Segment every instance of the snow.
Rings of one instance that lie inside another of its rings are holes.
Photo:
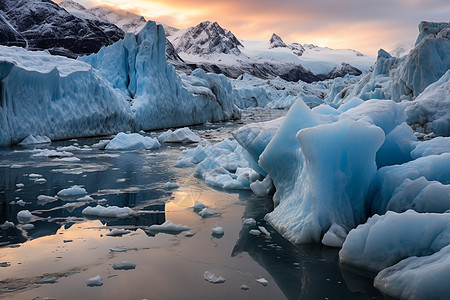
[[[26,210],[22,210],[17,213],[17,220],[21,223],[28,223],[33,216],[30,212],[31,211]]]
[[[87,191],[83,188],[79,186],[75,185],[74,186],[62,190],[57,193],[58,196],[63,197],[73,197],[82,196],[87,194]]]
[[[134,215],[134,211],[131,208],[127,207],[110,206],[106,207],[99,205],[95,206],[97,207],[87,207],[83,209],[82,214],[86,216],[105,218],[125,218]]]
[[[48,137],[44,136],[40,136],[38,135],[36,136],[30,135],[27,137],[18,144],[21,145],[27,145],[40,144],[51,143],[51,141]]]
[[[204,279],[209,282],[216,284],[223,283],[226,281],[224,277],[220,276],[216,276],[216,275],[208,271],[205,271],[204,275]]]
[[[96,276],[91,278],[90,278],[86,281],[86,285],[89,287],[102,286],[103,284],[102,277],[99,275]]]
[[[145,137],[137,133],[132,133],[128,134],[126,133],[120,132],[106,145],[105,150],[119,150],[123,151],[153,149],[159,148],[160,144],[157,139],[154,139],[150,137]]]
[[[131,270],[136,268],[136,264],[135,264],[131,262],[121,261],[123,262],[115,263],[112,266],[114,270]]]
[[[185,128],[180,128],[175,130],[175,131],[170,133],[164,138],[163,142],[168,143],[196,143],[200,142],[201,138],[191,131],[188,127],[183,127]]]
[[[186,231],[190,229],[189,227],[183,225],[177,224],[175,224],[169,220],[168,220],[163,223],[164,224],[158,225],[154,224],[154,225],[149,226],[148,230],[153,233],[160,233],[178,234],[184,231]]]

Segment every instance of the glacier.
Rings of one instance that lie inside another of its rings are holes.
[[[149,21],[139,34],[127,34],[124,39],[110,46],[102,48],[98,53],[75,60],[51,55],[47,52],[29,51],[21,48],[0,46],[0,76],[1,82],[0,131],[0,146],[17,144],[31,134],[45,136],[53,140],[114,134],[118,132],[135,131],[184,126],[214,121],[221,121],[240,118],[240,111],[235,104],[236,100],[231,84],[223,75],[207,74],[200,70],[182,80],[176,73],[172,66],[167,64],[165,56],[165,37],[163,27]]]
[[[206,74],[202,70],[198,70],[189,78],[182,81],[172,66],[167,64],[165,54],[165,35],[164,28],[150,20],[137,35],[130,33],[126,34],[125,38],[110,46],[102,48],[98,53],[87,56],[80,57],[79,60],[89,63],[107,80],[108,80],[117,92],[130,101],[131,109],[135,115],[135,131],[175,127],[194,124],[199,124],[209,121],[222,121],[240,117],[239,109],[235,105],[231,85],[223,75]]]

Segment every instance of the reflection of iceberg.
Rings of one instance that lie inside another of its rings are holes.
[[[338,262],[338,249],[325,247],[317,244],[296,246],[290,243],[263,221],[264,216],[271,208],[271,202],[269,196],[265,202],[263,198],[247,198],[246,207],[243,218],[254,218],[259,224],[254,226],[244,226],[240,232],[239,237],[232,252],[232,256],[236,256],[243,252],[247,252],[254,260],[270,274],[287,299],[325,299],[332,296],[344,299],[358,298],[361,289],[370,296],[382,299],[381,295],[372,285],[372,280],[364,277],[353,276],[349,286],[343,279]],[[262,234],[259,238],[249,234],[250,229],[256,229],[258,225],[266,227],[271,232],[271,239],[265,239]]]

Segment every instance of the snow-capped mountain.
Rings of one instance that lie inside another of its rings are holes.
[[[275,34],[267,41],[251,41],[239,40],[228,30],[224,29],[216,22],[203,22],[196,26],[177,32],[167,37],[173,44],[179,55],[189,67],[179,65],[175,67],[182,72],[188,69],[201,68],[209,72],[222,73],[229,77],[236,78],[245,73],[261,78],[273,78],[278,76],[286,80],[311,82],[344,75],[348,73],[353,75],[368,71],[375,61],[375,57],[362,54],[353,50],[335,50],[328,48],[323,48],[309,44],[302,45],[298,43],[286,44],[281,37]]]
[[[174,45],[176,50],[180,53],[202,56],[207,56],[215,54],[223,54],[240,55],[240,49],[238,48],[243,46],[236,37],[229,31],[223,28],[216,22],[205,21],[194,27],[189,28],[183,31],[179,31],[171,36],[171,41]]]
[[[0,11],[2,28],[11,28],[2,33],[1,44],[8,45],[14,44],[26,47],[31,50],[41,50],[48,49],[51,53],[58,54],[70,57],[97,52],[102,46],[111,44],[124,37],[124,32],[112,24],[96,20],[87,20],[76,17],[65,10],[52,1],[42,0],[2,0],[0,3]]]
[[[111,7],[102,7],[104,6],[93,7],[88,9],[82,5],[74,1],[70,0],[64,0],[60,2],[59,1],[59,5],[76,16],[87,19],[98,20],[114,24],[125,32],[129,32],[136,33],[140,31],[145,25],[147,21],[144,17],[124,10],[118,9]]]
[[[270,43],[270,48],[277,48],[281,47],[282,48],[286,48],[288,47],[283,41],[277,34],[273,33],[273,34],[269,41]]]
[[[358,69],[354,67],[347,63],[343,62],[339,67],[337,67],[332,71],[328,74],[328,78],[344,77],[346,74],[358,76],[362,74],[362,72]]]

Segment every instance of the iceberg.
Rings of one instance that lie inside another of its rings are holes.
[[[320,242],[324,234],[335,223],[347,231],[364,222],[367,217],[367,207],[366,200],[371,182],[375,176],[377,168],[375,162],[376,152],[384,142],[384,133],[381,128],[361,122],[346,119],[330,124],[325,124],[300,130],[297,135],[298,142],[297,151],[299,168],[290,172],[296,172],[289,193],[284,195],[278,206],[270,213],[266,215],[265,219],[284,236],[294,243]],[[279,169],[286,169],[289,167],[285,166]]]
[[[100,205],[95,206],[97,207],[87,207],[83,209],[82,214],[86,216],[105,218],[125,218],[134,215],[134,211],[131,208],[127,207],[123,207],[121,208],[116,206],[112,206],[104,207]]]
[[[199,70],[183,81],[176,73],[174,68],[166,62],[165,49],[165,37],[164,28],[150,20],[137,35],[130,33],[126,34],[124,39],[119,41],[112,45],[103,47],[98,53],[78,58],[80,60],[93,66],[112,86],[123,98],[129,100],[135,119],[135,131],[186,126],[184,125],[199,124],[209,121],[221,121],[240,117],[239,109],[234,105],[235,100],[233,96],[231,85],[224,76],[209,74]],[[201,87],[202,92],[196,92],[196,83]]]
[[[409,257],[420,256],[428,256],[438,252],[442,249],[450,244],[450,236],[447,231],[450,225],[450,213],[443,214],[419,213],[409,210],[403,213],[388,212],[384,215],[375,215],[369,219],[366,223],[357,227],[349,233],[339,253],[340,262],[377,272],[392,266]]]
[[[199,69],[183,79],[179,77],[172,66],[167,64],[165,56],[165,37],[163,27],[149,21],[139,34],[127,34],[124,39],[102,49],[97,53],[74,60],[58,56],[53,56],[46,52],[28,51],[22,48],[0,46],[0,78],[2,82],[0,116],[0,146],[19,143],[29,136],[46,136],[51,140],[65,139],[79,137],[109,135],[121,132],[177,127],[215,121],[222,121],[240,118],[240,111],[235,104],[236,98],[231,84],[224,75],[208,74]]]
[[[0,77],[2,84],[0,115],[0,146],[5,145],[19,143],[30,135],[39,136],[46,136],[52,140],[84,136],[105,135],[129,129],[133,123],[133,118],[130,107],[111,87],[96,70],[86,63],[38,51],[28,51],[22,48],[0,46]]]
[[[132,133],[128,134],[120,132],[106,145],[105,150],[140,150],[160,148],[160,144],[157,139],[154,139],[149,137],[145,137],[137,133]]]

